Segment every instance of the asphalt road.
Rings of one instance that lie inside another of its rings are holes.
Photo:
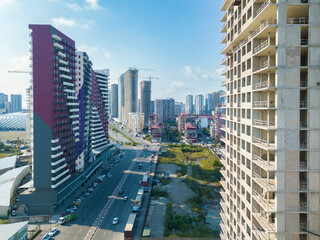
[[[93,193],[88,196],[80,205],[77,211],[77,219],[69,223],[58,226],[59,232],[53,239],[69,240],[88,239],[94,234],[93,239],[112,239],[116,240],[123,239],[123,233],[128,217],[131,212],[133,204],[133,201],[140,187],[139,183],[149,164],[150,156],[150,152],[144,152],[142,146],[133,147],[131,146],[122,146],[122,151],[124,151],[125,155],[115,167],[111,167],[112,178],[110,179],[105,178],[95,189]],[[117,225],[113,225],[112,221],[114,217],[119,217],[120,221]],[[143,168],[139,170],[136,161],[142,162]],[[124,191],[124,194],[119,194],[118,192],[121,187]],[[122,198],[127,195],[129,199],[125,202]],[[148,154],[147,158],[143,157]]]

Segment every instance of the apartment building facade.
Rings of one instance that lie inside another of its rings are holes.
[[[221,239],[246,239],[311,240],[319,238],[320,228],[320,154],[319,114],[320,96],[320,82],[318,77],[320,73],[320,0],[224,0],[222,7],[223,37],[221,42],[225,45],[222,52],[225,56],[221,63],[227,67],[221,74],[226,77],[222,84],[226,87],[226,95],[225,138],[221,138],[225,144],[223,150],[225,157],[221,159],[224,166],[221,171],[223,177],[221,183],[223,188],[221,192]]]
[[[191,114],[194,113],[193,104],[193,95],[187,95],[186,98],[185,107],[185,111],[187,114]]]
[[[140,84],[140,95],[141,93],[140,102],[140,112],[144,114],[144,125],[148,126],[148,115],[149,117],[152,113],[151,108],[151,81],[141,81]]]
[[[112,84],[111,87],[111,118],[118,118],[118,106],[119,108],[118,101],[118,84]]]
[[[204,112],[204,99],[203,95],[199,94],[201,95],[196,95],[195,98],[195,113],[198,115],[202,115]]]
[[[108,126],[106,110],[107,102],[105,92],[108,86],[108,72],[92,72],[92,64],[85,52],[75,52],[75,41],[50,25],[28,25],[32,32],[30,36],[32,68],[32,78],[29,90],[30,104],[30,138],[33,155],[33,188],[24,193],[20,194],[20,201],[27,206],[28,214],[51,214],[55,206],[60,203],[84,182],[91,173],[86,171],[91,171],[96,168],[98,163],[94,161],[96,155],[107,148],[108,138]],[[92,126],[92,118],[95,108],[100,119],[100,126],[102,126],[104,140],[103,145],[95,140],[96,126]],[[97,148],[100,152],[94,152]]]

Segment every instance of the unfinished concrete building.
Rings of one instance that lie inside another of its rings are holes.
[[[222,139],[225,143],[222,173],[221,228],[221,239],[288,240],[319,240],[320,228],[320,133],[320,23],[320,0],[223,0],[222,7],[223,37],[221,42],[225,45],[222,52],[225,56],[221,63],[227,66],[222,74],[226,76],[223,84],[226,88],[226,113],[225,138]]]

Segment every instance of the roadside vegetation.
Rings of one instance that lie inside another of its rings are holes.
[[[177,177],[184,176],[183,182],[196,194],[185,202],[188,203],[193,214],[178,214],[175,210],[174,204],[170,202],[168,203],[165,217],[165,224],[164,237],[219,237],[219,230],[210,228],[206,223],[206,216],[207,212],[204,207],[206,205],[216,205],[220,198],[219,190],[221,186],[219,182],[221,177],[220,172],[221,164],[219,159],[208,149],[200,146],[183,144],[168,144],[166,150],[162,152],[158,159],[158,164],[173,164],[177,165],[182,169],[177,171]],[[164,180],[166,179],[160,178],[161,185]],[[186,175],[188,173],[191,175]]]
[[[136,142],[128,136],[120,131],[118,129],[111,125],[109,125],[112,130],[117,133],[118,133],[124,137],[129,141],[131,142],[129,143],[123,143],[126,145],[131,145],[133,146],[140,145],[140,143]]]
[[[8,146],[5,146],[4,143],[0,142],[0,158],[3,158],[14,155],[22,155],[22,152],[17,148],[12,147]]]
[[[168,198],[168,191],[165,189],[158,187],[154,187],[151,192],[151,196],[157,198],[161,197]]]

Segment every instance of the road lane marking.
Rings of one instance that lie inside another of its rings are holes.
[[[101,211],[99,215],[96,219],[93,225],[89,230],[85,238],[85,240],[91,240],[94,236],[99,227],[107,214],[110,208],[114,201],[114,198],[109,198],[109,200]],[[116,195],[125,182],[129,175],[129,174],[127,171],[123,177],[118,185],[112,194],[112,196],[116,196]],[[136,162],[132,161],[131,165],[130,165],[128,170],[132,170]],[[142,155],[141,154],[137,148],[138,151],[135,158],[137,158],[138,155]]]

